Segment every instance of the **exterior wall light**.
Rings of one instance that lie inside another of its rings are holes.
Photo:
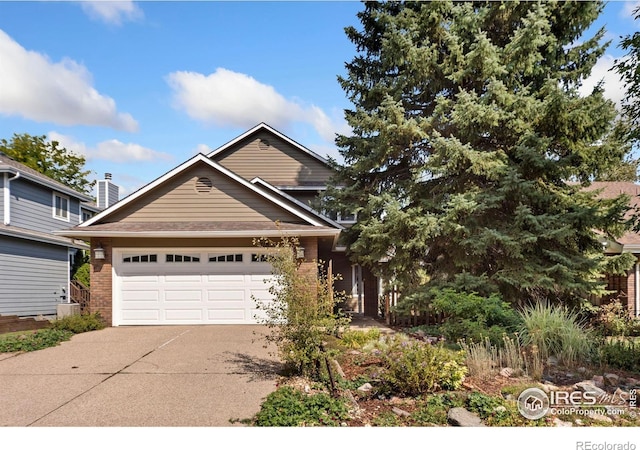
[[[298,247],[296,247],[296,257],[299,259],[304,259],[305,255],[305,248],[300,246]]]
[[[104,260],[105,258],[105,251],[101,244],[99,244],[98,247],[94,248],[94,258],[97,260]]]

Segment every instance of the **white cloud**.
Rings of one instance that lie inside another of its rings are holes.
[[[89,161],[94,160],[102,160],[120,163],[147,161],[168,161],[172,160],[172,156],[166,153],[159,152],[133,143],[124,143],[116,139],[112,139],[100,142],[95,147],[89,147],[83,142],[78,142],[71,137],[63,135],[54,131],[48,132],[48,138],[53,141],[58,141],[62,147],[82,155]]]
[[[0,114],[21,116],[27,119],[43,122],[50,122],[62,125],[90,125],[105,126],[126,131],[137,131],[138,125],[131,115],[117,112],[115,101],[111,98],[101,95],[92,85],[91,75],[85,67],[68,58],[56,63],[51,62],[45,55],[25,49],[0,29],[0,87]]]
[[[81,1],[82,8],[91,18],[102,21],[111,25],[120,25],[127,20],[131,21],[141,19],[144,15],[142,10],[130,0],[123,1],[115,0],[100,0],[98,1]]]
[[[261,83],[249,75],[235,72],[219,67],[214,73],[207,75],[194,72],[177,71],[168,75],[167,80],[174,92],[174,104],[176,108],[184,110],[190,117],[205,123],[246,128],[264,122],[277,128],[285,128],[294,122],[302,122],[311,124],[322,138],[329,142],[334,142],[335,133],[345,129],[345,124],[332,119],[316,105],[306,106],[297,101],[288,100],[276,91],[272,86]]]
[[[620,12],[620,17],[625,18],[632,20],[634,20],[635,13],[634,13],[636,9],[640,8],[640,1],[625,1],[623,6]]]
[[[583,81],[583,83],[579,91],[581,95],[589,95],[593,90],[597,83],[603,80],[604,94],[605,97],[615,102],[619,110],[622,102],[626,94],[625,84],[620,79],[619,75],[615,70],[610,70],[613,66],[615,59],[612,55],[605,54],[598,60],[591,73],[590,77]]]
[[[201,153],[206,155],[206,154],[210,153],[213,149],[206,144],[198,144],[194,150],[193,149],[193,154],[196,154]]]

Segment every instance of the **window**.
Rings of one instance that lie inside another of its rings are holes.
[[[200,256],[190,255],[168,254],[167,253],[165,261],[169,263],[191,263],[200,262]]]
[[[209,262],[243,262],[243,255],[241,254],[230,254],[226,255],[209,255]]]
[[[123,263],[156,263],[157,261],[157,255],[155,254],[149,254],[145,255],[135,255],[123,257]]]
[[[254,262],[268,262],[268,256],[264,254],[252,254],[251,261]]]
[[[331,219],[339,223],[356,223],[356,214],[352,213],[348,213],[344,211],[339,212],[335,211],[325,211],[325,215]]]
[[[69,221],[69,198],[57,193],[53,193],[53,217],[62,220]]]
[[[93,217],[93,215],[90,211],[82,210],[82,215],[81,213],[82,221],[83,223]]]

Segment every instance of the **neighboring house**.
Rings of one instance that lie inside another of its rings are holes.
[[[67,228],[88,219],[98,211],[97,207],[91,204],[92,198],[76,191],[16,161],[0,152],[0,211],[4,217],[0,227],[0,315],[36,316],[56,314],[57,303],[68,302],[70,266],[77,251],[89,249],[86,242],[53,234],[53,231]]]
[[[111,325],[255,323],[258,314],[254,299],[267,298],[271,268],[261,257],[252,239],[263,237],[279,239],[282,234],[299,237],[302,269],[315,270],[315,261],[332,261],[333,272],[343,275],[335,287],[348,293],[347,309],[375,317],[378,311],[378,281],[366,270],[350,262],[338,241],[341,231],[355,220],[352,216],[324,215],[311,208],[310,203],[325,189],[332,172],[326,160],[265,124],[260,124],[207,155],[198,154],[91,219],[59,234],[91,241],[92,250],[91,295],[90,311],[100,313]]]
[[[632,316],[640,317],[640,260],[637,259],[633,268],[623,275],[607,275],[607,290],[614,291],[612,295],[599,300],[597,303],[605,303],[613,299],[619,299]],[[601,198],[614,198],[624,194],[630,197],[631,215],[634,211],[640,213],[640,185],[630,182],[594,182],[586,189],[600,191]],[[633,254],[636,258],[640,258],[640,233],[629,231],[615,241],[603,241],[604,254],[619,254],[626,252]]]

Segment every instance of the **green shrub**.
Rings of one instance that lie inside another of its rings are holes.
[[[72,315],[56,320],[51,323],[50,328],[58,330],[66,330],[76,334],[91,331],[103,329],[105,324],[98,313],[91,313],[93,314]]]
[[[464,352],[455,352],[440,346],[434,346],[417,340],[406,340],[395,336],[390,338],[386,349],[381,355],[385,369],[381,378],[390,386],[392,391],[400,395],[417,396],[440,389],[454,390],[460,387],[468,370],[463,364]]]
[[[624,307],[620,301],[617,300],[598,307],[595,320],[595,327],[600,333],[606,336],[636,336],[640,335],[640,320],[631,317],[627,308]]]
[[[90,263],[86,262],[80,266],[74,274],[73,279],[78,281],[88,288],[90,287]]]
[[[339,426],[340,422],[349,418],[348,409],[343,399],[335,398],[323,393],[312,395],[308,395],[289,386],[285,386],[268,395],[260,410],[256,416],[254,422],[256,426],[272,427],[277,426]]]
[[[502,345],[503,335],[515,332],[520,322],[516,311],[498,295],[493,295],[489,297],[482,297],[474,293],[457,292],[451,289],[435,291],[435,297],[432,303],[434,312],[444,314],[445,322],[440,326],[440,330],[449,341],[455,342],[461,339],[472,340],[476,342],[482,342],[487,336],[494,345]]]
[[[361,348],[371,341],[375,341],[379,340],[381,334],[379,329],[375,328],[366,331],[360,330],[347,330],[342,334],[341,339],[342,344],[348,348],[356,349]]]
[[[413,412],[411,416],[418,426],[433,425],[447,425],[447,414],[448,410],[454,407],[462,407],[465,403],[464,399],[454,393],[444,393],[430,396],[423,402],[419,404],[417,409]]]
[[[321,264],[316,265],[317,270],[300,270],[300,261],[294,257],[298,243],[297,239],[284,236],[279,243],[265,239],[255,240],[256,245],[266,248],[265,259],[271,263],[274,276],[269,292],[273,295],[273,300],[266,302],[257,301],[258,308],[264,311],[265,316],[257,320],[269,328],[270,332],[264,337],[266,341],[276,346],[279,356],[290,373],[303,375],[318,379],[322,376],[324,358],[337,352],[323,348],[328,336],[335,336],[348,325],[349,319],[334,308],[340,301],[340,295],[333,290],[333,279],[329,279]]]
[[[614,340],[603,340],[598,347],[596,353],[596,357],[601,364],[610,368],[619,369],[637,372],[640,372],[640,342],[636,342],[631,339],[616,339]]]
[[[537,349],[544,361],[551,356],[557,357],[559,363],[572,367],[588,359],[591,353],[593,336],[583,325],[576,313],[561,305],[552,305],[548,302],[540,302],[525,308],[521,311],[522,325],[520,335],[522,346]]]
[[[60,342],[69,340],[74,333],[66,330],[47,329],[37,330],[37,331],[21,333],[14,333],[3,336],[0,336],[0,353],[7,352],[26,352],[38,350],[58,345]]]

